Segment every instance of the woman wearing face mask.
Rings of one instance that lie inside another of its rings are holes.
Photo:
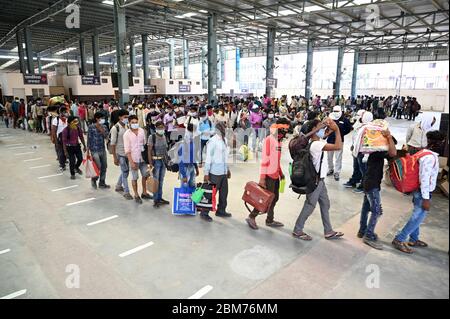
[[[306,200],[302,210],[296,222],[295,228],[293,232],[293,237],[303,240],[309,241],[313,238],[303,231],[305,223],[319,202],[322,221],[324,228],[325,239],[336,239],[342,237],[343,233],[334,231],[332,227],[329,214],[330,202],[326,186],[324,181],[327,171],[327,161],[323,160],[324,156],[324,151],[333,151],[342,149],[343,144],[340,134],[339,128],[333,120],[328,119],[323,122],[316,120],[309,121],[306,125],[304,132],[306,134],[319,129],[310,139],[310,152],[314,166],[320,178],[319,182],[315,190],[311,193],[306,195]],[[327,130],[332,131],[336,134],[335,144],[329,144],[323,139],[327,134]]]
[[[97,180],[100,179],[98,187],[104,189],[110,188],[110,186],[106,184],[105,179],[106,179],[107,161],[107,157],[105,145],[105,139],[109,136],[108,131],[105,122],[106,122],[104,116],[102,112],[97,112],[94,116],[94,123],[89,126],[88,133],[88,139],[87,143],[88,149],[88,155],[91,154],[93,159],[100,171],[100,176],[91,179],[91,184],[94,189],[97,189]]]
[[[75,178],[75,172],[82,176],[82,172],[80,169],[83,160],[83,156],[80,145],[80,140],[83,145],[83,151],[86,152],[86,145],[84,139],[83,133],[79,125],[79,121],[77,117],[70,116],[67,121],[68,125],[61,133],[62,137],[63,145],[65,156],[69,159],[69,163],[71,178],[73,181]]]

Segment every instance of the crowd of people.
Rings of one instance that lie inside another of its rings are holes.
[[[90,180],[93,188],[108,189],[107,174],[108,156],[112,156],[113,163],[120,168],[121,173],[114,186],[115,191],[121,193],[125,200],[133,200],[140,205],[145,200],[152,200],[155,208],[171,204],[163,196],[164,179],[167,171],[177,172],[181,186],[196,187],[201,168],[203,172],[202,182],[214,184],[218,194],[217,217],[228,218],[232,216],[227,210],[228,182],[231,177],[229,162],[230,149],[238,152],[245,145],[251,153],[261,154],[259,185],[275,194],[275,199],[266,215],[266,225],[270,227],[284,227],[283,223],[275,220],[275,207],[279,197],[280,182],[286,178],[281,167],[283,140],[302,134],[309,135],[309,151],[320,181],[314,191],[308,194],[293,231],[293,237],[303,240],[313,240],[304,230],[307,220],[319,203],[325,239],[339,239],[345,234],[333,229],[330,217],[330,202],[325,181],[328,176],[340,181],[345,136],[352,135],[353,174],[344,186],[364,195],[361,212],[361,223],[357,236],[373,248],[382,249],[375,228],[382,211],[380,191],[385,162],[397,156],[396,140],[387,129],[382,134],[390,143],[388,152],[361,153],[357,144],[358,132],[374,120],[390,116],[414,121],[420,109],[416,98],[359,96],[352,98],[330,96],[326,100],[318,96],[307,99],[301,96],[293,96],[288,103],[287,95],[277,99],[265,96],[244,98],[221,96],[215,101],[209,101],[205,98],[167,96],[165,97],[136,99],[121,106],[114,100],[99,102],[72,101],[45,107],[41,99],[31,100],[28,104],[17,98],[5,103],[3,115],[6,125],[49,135],[55,148],[60,170],[65,171],[68,162],[71,180],[83,174],[81,167],[84,157],[91,157],[100,172]],[[420,122],[412,124],[406,135],[405,151],[413,154],[425,149],[432,151],[419,159],[421,188],[413,193],[413,215],[391,244],[402,252],[411,253],[411,247],[427,247],[419,237],[420,225],[430,209],[431,192],[435,189],[438,169],[438,155],[445,137],[438,131],[431,131],[436,119],[428,113],[423,113]],[[255,219],[261,214],[255,210],[245,219],[251,229],[259,229]],[[147,188],[149,177],[156,181],[157,188],[151,193]],[[200,216],[207,221],[213,221],[208,210],[202,210]],[[132,190],[128,185],[130,172]],[[172,169],[175,161],[178,169]]]

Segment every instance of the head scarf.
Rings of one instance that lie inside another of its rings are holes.
[[[365,124],[373,121],[374,118],[373,113],[369,112],[364,112],[364,113],[361,120],[363,124],[364,123]]]
[[[435,118],[432,113],[423,113],[423,117],[420,124],[421,129],[425,132],[431,131],[433,122],[435,119]]]

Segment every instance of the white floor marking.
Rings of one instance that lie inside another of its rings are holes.
[[[105,222],[119,217],[118,215],[114,215],[110,217],[109,217],[96,221],[92,222],[87,224],[87,226],[91,226]]]
[[[24,162],[28,162],[41,160],[44,158],[40,157],[42,158],[36,158],[32,159],[24,160]]]
[[[72,206],[83,203],[91,201],[97,199],[95,198],[89,198],[87,199],[71,203],[66,204],[66,206]]]
[[[22,143],[17,143],[15,144],[11,144],[5,146],[8,148],[16,146],[25,145]]]
[[[46,176],[38,177],[38,179],[45,179],[55,177],[64,175],[62,174],[64,173],[60,173],[58,174],[50,175]]]
[[[200,289],[200,290],[190,297],[187,299],[199,299],[201,298],[208,293],[213,289],[213,287],[209,285],[208,285]]]
[[[52,190],[52,192],[56,192],[69,189],[75,188],[79,186],[80,185],[71,185],[73,186],[63,187],[65,188],[60,188]]]
[[[28,291],[25,289],[18,291],[8,295],[0,298],[1,299],[12,299],[22,295],[26,293]]]
[[[19,156],[33,154],[36,152],[26,152],[24,153],[20,153],[14,154],[15,156]]]
[[[3,254],[7,253],[11,251],[10,249],[6,249],[1,251],[0,250],[0,255]]]
[[[128,256],[137,252],[153,245],[155,244],[152,242],[148,242],[150,243],[147,243],[132,249],[128,251],[124,252],[118,255],[122,258]]]
[[[16,146],[12,147],[9,147],[10,150],[24,149],[28,147],[26,146]]]
[[[37,169],[41,168],[50,167],[51,165],[50,164],[46,164],[46,165],[37,166],[33,167],[28,168],[30,169]]]

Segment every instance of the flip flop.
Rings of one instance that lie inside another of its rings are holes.
[[[294,233],[292,233],[293,237],[306,241],[311,241],[312,239],[312,237],[305,233],[304,233],[301,235]]]
[[[334,232],[329,236],[325,236],[325,239],[330,240],[338,239],[342,237],[343,235],[344,237],[344,233],[340,232]]]
[[[411,247],[416,247],[423,248],[428,247],[428,244],[422,241],[418,240],[414,242],[408,242],[407,245]]]

